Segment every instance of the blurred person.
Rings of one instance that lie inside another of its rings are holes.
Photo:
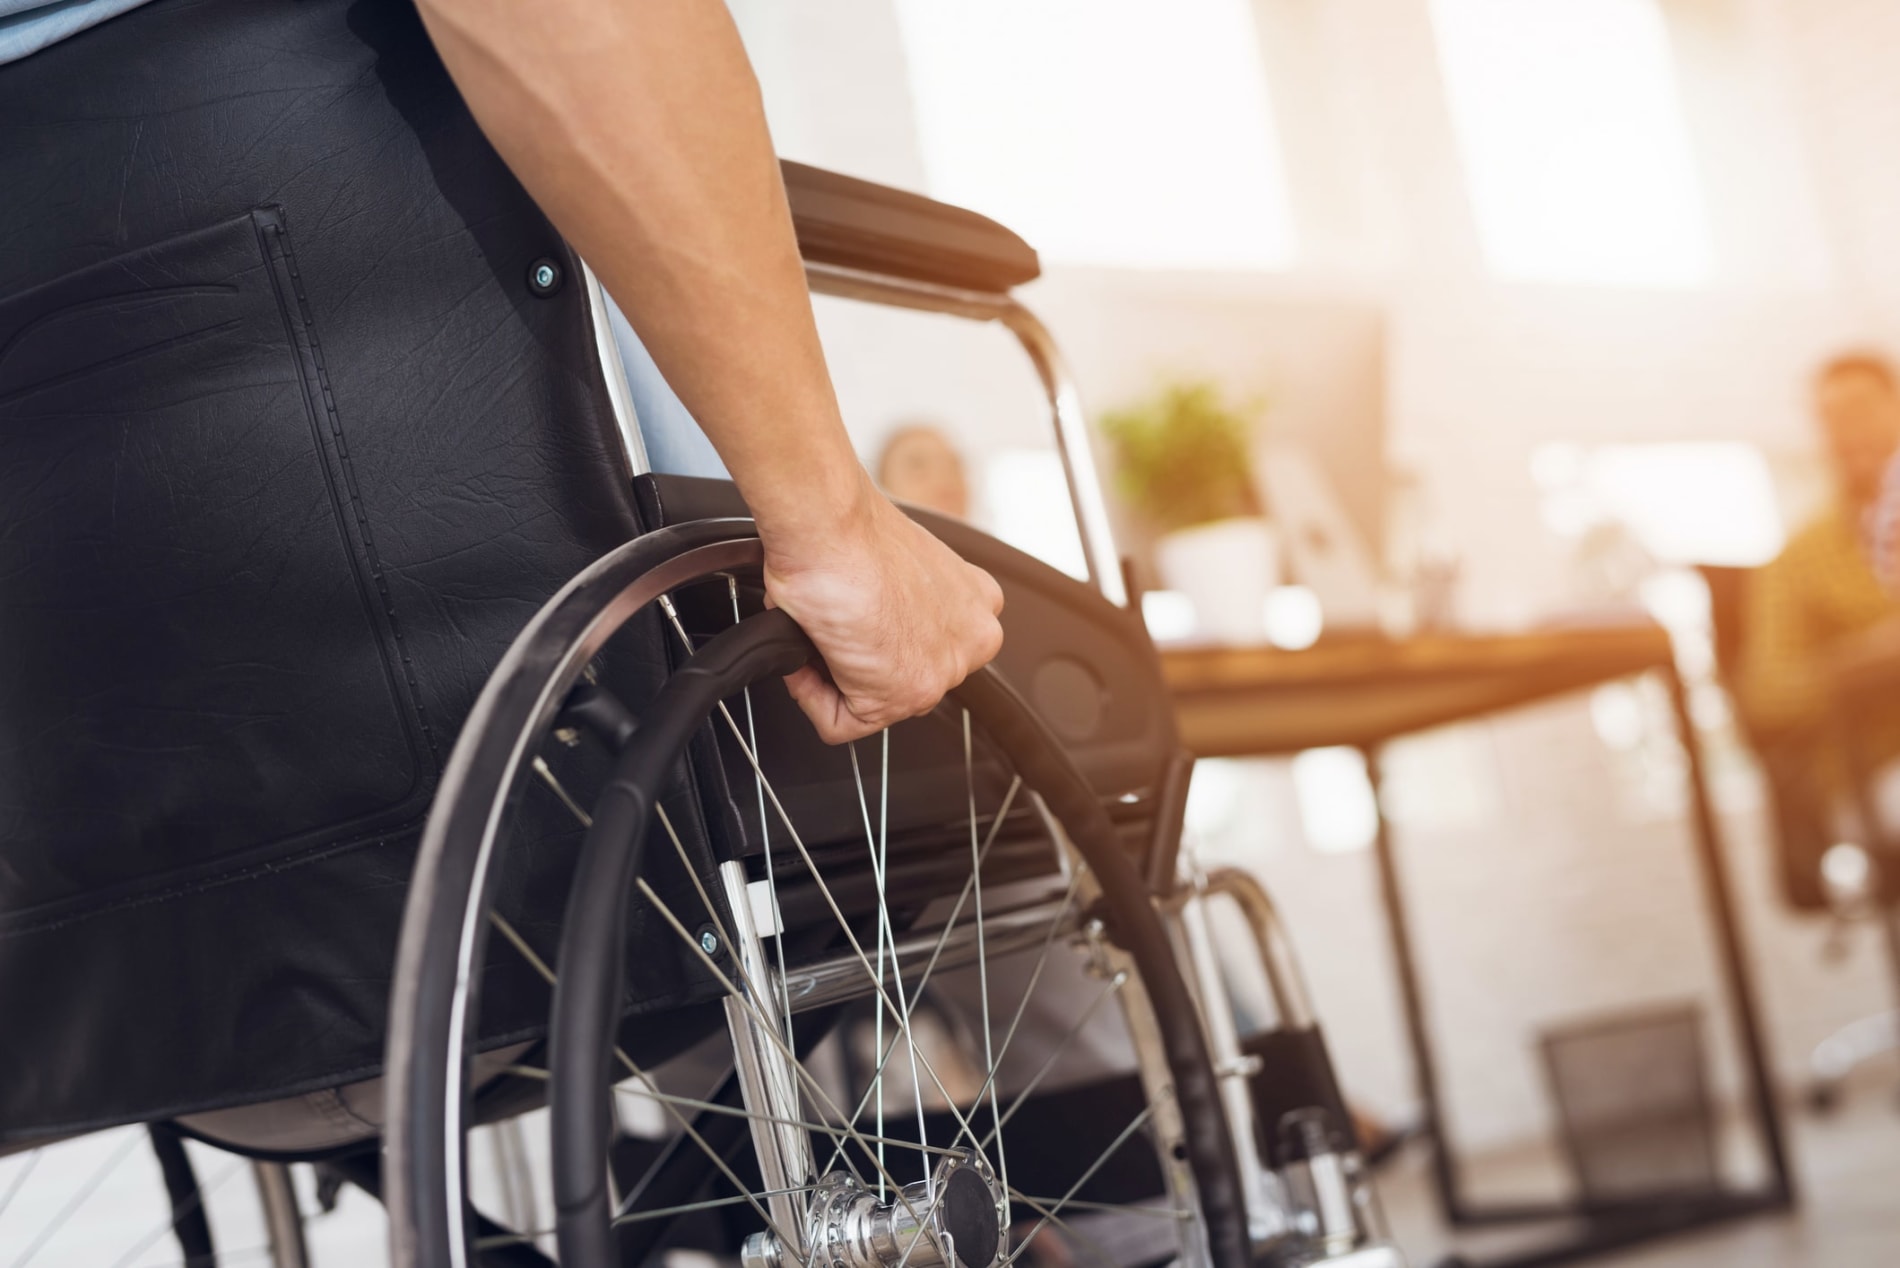
[[[1812,401],[1834,480],[1834,496],[1826,508],[1791,537],[1781,554],[1758,572],[1749,584],[1736,701],[1756,742],[1774,748],[1817,746],[1830,711],[1828,664],[1849,644],[1900,615],[1900,600],[1881,584],[1873,566],[1882,482],[1900,447],[1900,384],[1890,363],[1874,353],[1850,352],[1831,358],[1813,377]],[[1815,775],[1838,795],[1840,775],[1825,746],[1816,747]],[[1898,737],[1875,737],[1881,760],[1900,753]]]
[[[900,424],[886,439],[876,465],[876,481],[886,495],[898,502],[907,502],[963,521],[969,518],[970,500],[965,465],[961,455],[936,424],[921,421]]]

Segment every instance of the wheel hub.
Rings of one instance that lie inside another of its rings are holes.
[[[1005,1241],[1009,1208],[1002,1190],[981,1154],[966,1152],[943,1158],[929,1181],[904,1186],[899,1197],[885,1203],[847,1172],[831,1172],[820,1181],[807,1209],[803,1234],[809,1251],[808,1268],[970,1268],[992,1268]],[[788,1254],[778,1235],[770,1230],[749,1236],[742,1252],[743,1268],[801,1268],[796,1253]]]

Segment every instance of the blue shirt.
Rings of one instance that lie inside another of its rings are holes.
[[[0,64],[19,59],[58,41],[138,6],[147,0],[0,0]]]

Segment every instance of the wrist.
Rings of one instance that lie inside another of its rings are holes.
[[[790,485],[781,483],[776,485],[777,500],[751,506],[770,566],[776,571],[796,570],[821,563],[847,552],[875,532],[880,504],[887,503],[855,458],[847,469]]]

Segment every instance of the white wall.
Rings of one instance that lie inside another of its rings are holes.
[[[1388,314],[1388,422],[1393,462],[1418,472],[1442,537],[1464,560],[1463,615],[1476,624],[1519,624],[1566,603],[1567,546],[1541,528],[1527,461],[1541,443],[1712,438],[1751,440],[1795,466],[1812,451],[1801,398],[1806,369],[1838,343],[1900,337],[1900,168],[1890,160],[1900,121],[1900,8],[1877,0],[1665,0],[1717,256],[1715,282],[1700,290],[1657,292],[1501,285],[1485,273],[1439,81],[1425,0],[1255,0],[1303,249],[1291,275],[1217,283],[1246,292],[1371,298]],[[1707,930],[1692,883],[1684,821],[1634,803],[1578,701],[1471,728],[1437,744],[1463,753],[1449,768],[1483,810],[1451,824],[1401,826],[1458,1135],[1471,1144],[1507,1140],[1541,1127],[1545,1102],[1529,1047],[1533,1025],[1601,1006],[1711,992]],[[1319,855],[1303,844],[1283,766],[1254,764],[1240,794],[1245,810],[1208,847],[1259,868],[1288,910],[1349,1083],[1370,1104],[1399,1112],[1411,1099],[1368,857]],[[897,32],[887,0],[827,0],[793,6],[734,0],[762,75],[781,153],[915,189],[923,186]],[[1034,384],[994,331],[938,331],[921,344],[883,332],[881,314],[825,312],[822,318],[842,399],[868,442],[889,418],[920,411],[952,420],[976,449],[1040,433]],[[1738,809],[1724,816],[1780,1070],[1795,1077],[1808,1047],[1838,1022],[1885,1005],[1870,940],[1863,938],[1847,965],[1821,967],[1816,923],[1782,914],[1771,891],[1764,827],[1741,777]],[[1057,272],[1033,296],[1079,349],[1134,346],[1100,331],[1124,321],[1100,280]],[[1085,394],[1097,407],[1128,394],[1135,360],[1120,354],[1077,358]],[[1216,350],[1208,370],[1241,372],[1240,357]],[[1131,280],[1124,297],[1171,283]],[[1207,285],[1194,282],[1173,299],[1189,304]]]

